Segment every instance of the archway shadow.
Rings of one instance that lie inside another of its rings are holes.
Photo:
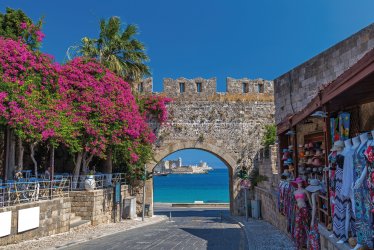
[[[224,250],[233,249],[248,249],[246,239],[243,230],[240,228],[179,228],[182,230],[190,234],[206,241],[207,243],[206,249],[211,250],[215,250],[220,249]]]

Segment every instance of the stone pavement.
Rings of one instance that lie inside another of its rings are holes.
[[[264,250],[262,249],[271,250],[289,250],[296,249],[294,244],[292,240],[286,235],[269,223],[263,220],[257,220],[249,218],[247,222],[244,217],[234,216],[232,218],[241,223],[242,226],[246,232],[247,240],[248,240],[249,250]]]
[[[176,249],[190,249],[199,250],[204,249],[233,250],[235,249],[244,250],[248,249],[245,233],[236,221],[232,220],[228,215],[228,209],[220,210],[221,209],[184,208],[180,209],[172,208],[168,208],[164,211],[156,210],[160,214],[168,215],[171,211],[172,215],[172,221],[165,221],[145,227],[111,235],[72,246],[65,247],[70,250],[79,249],[130,249],[163,249],[167,250]]]
[[[166,220],[166,216],[155,216],[151,218],[146,218],[144,222],[139,218],[132,220],[125,220],[119,223],[102,224],[97,226],[90,226],[69,232],[26,241],[16,244],[0,247],[0,249],[25,249],[29,250],[38,249],[53,249],[60,248],[66,246],[96,239],[112,234],[126,231],[131,229],[144,227],[153,224],[161,222]]]

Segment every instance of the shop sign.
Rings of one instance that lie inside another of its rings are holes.
[[[116,182],[115,187],[115,203],[118,204],[120,203],[121,199],[121,184],[120,182]]]

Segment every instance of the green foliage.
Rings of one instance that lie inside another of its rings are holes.
[[[111,17],[108,21],[104,20],[100,20],[100,33],[99,38],[93,38],[93,39],[86,37],[82,38],[82,44],[80,47],[80,53],[84,56],[92,58],[96,58],[108,68],[115,73],[130,83],[141,79],[145,76],[149,76],[150,72],[149,67],[144,63],[150,60],[149,59],[145,51],[145,46],[138,40],[133,37],[138,34],[138,28],[134,25],[127,25],[124,30],[121,28],[122,24],[120,19],[117,17]]]
[[[128,140],[119,145],[115,145],[113,152],[113,167],[114,171],[122,172],[126,173],[128,183],[135,186],[137,182],[144,179],[144,165],[152,159],[153,155],[152,144],[141,143],[136,141],[132,141]],[[139,158],[135,163],[131,157],[131,153],[137,154]]]
[[[6,8],[6,13],[0,13],[0,36],[12,39],[17,40],[22,37],[25,43],[29,45],[30,48],[34,50],[39,48],[41,44],[38,40],[38,36],[35,31],[41,31],[43,19],[39,19],[37,23],[35,23],[21,10],[15,10],[11,8]],[[28,31],[20,27],[22,23],[28,24]]]
[[[253,187],[258,185],[259,183],[263,181],[267,181],[269,177],[265,176],[259,174],[259,169],[257,168],[254,169],[253,169],[249,177],[249,179],[251,182]]]
[[[274,145],[276,141],[276,126],[273,124],[269,124],[271,125],[265,125],[265,133],[263,139],[262,144],[265,148],[269,148],[270,145]]]
[[[238,173],[238,177],[243,180],[244,179],[248,179],[249,175],[248,177],[248,173],[247,170],[244,168],[242,168]]]

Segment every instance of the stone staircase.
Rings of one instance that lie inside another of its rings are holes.
[[[70,231],[76,230],[79,229],[90,226],[91,225],[91,221],[89,220],[81,220],[83,219],[79,216],[76,216],[75,213],[71,213],[70,216]]]

